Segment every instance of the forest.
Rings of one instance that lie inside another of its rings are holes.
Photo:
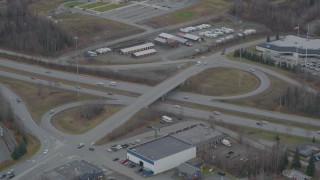
[[[1,4],[0,9],[0,43],[6,48],[22,51],[27,51],[31,53],[35,53],[47,56],[54,56],[58,52],[69,46],[73,46],[74,42],[72,35],[65,30],[56,25],[52,20],[38,16],[36,13],[33,14],[27,10],[28,5],[34,0],[10,0],[5,3]]]
[[[307,25],[306,24],[320,17],[319,8],[320,10],[320,1],[316,0],[285,0],[280,2],[275,0],[237,0],[232,9],[231,8],[231,13],[237,17],[264,24],[268,27],[277,32],[282,32],[293,31],[293,28],[298,26],[302,27],[302,32],[306,33],[307,29]],[[319,25],[315,27],[314,33],[320,33],[320,27]]]

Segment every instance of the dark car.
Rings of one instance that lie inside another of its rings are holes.
[[[229,151],[228,154],[233,154],[234,152],[233,151]]]
[[[126,148],[130,146],[128,144],[124,144],[120,146],[122,146],[122,148]]]
[[[2,174],[0,177],[1,180],[5,178],[6,176],[6,174]]]
[[[16,99],[17,103],[20,103],[22,101],[18,98]]]
[[[225,173],[224,172],[220,172],[220,170],[217,174],[221,176],[225,176]]]
[[[118,161],[120,159],[118,158],[114,158],[113,161]]]
[[[94,151],[94,148],[93,147],[89,147],[89,149],[90,151]]]

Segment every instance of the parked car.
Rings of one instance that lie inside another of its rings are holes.
[[[90,151],[94,151],[94,148],[93,147],[89,147],[89,149]]]
[[[120,159],[118,158],[114,158],[113,161],[118,161]]]
[[[126,148],[130,146],[128,144],[124,144],[120,146],[122,146],[122,148]]]
[[[106,150],[109,152],[113,152],[113,150],[109,148]]]
[[[140,143],[142,141],[140,139],[136,139],[135,142]]]
[[[16,99],[17,103],[20,103],[22,101],[18,98]]]
[[[220,172],[220,170],[217,174],[221,176],[225,176],[225,173],[224,172]]]
[[[80,148],[84,147],[84,143],[80,143],[78,146],[78,148]]]

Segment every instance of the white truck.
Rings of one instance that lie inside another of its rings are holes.
[[[162,120],[166,122],[171,123],[172,122],[172,118],[169,117],[164,115],[163,117],[162,115]]]
[[[221,142],[222,144],[226,146],[231,147],[231,145],[230,141],[226,139],[222,139]]]

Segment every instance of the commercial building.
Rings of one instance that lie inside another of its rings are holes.
[[[176,35],[178,36],[192,41],[201,41],[201,38],[198,36],[192,34],[186,33],[187,34],[180,33]]]
[[[313,179],[311,177],[306,175],[300,171],[293,169],[291,170],[284,170],[283,173],[284,176],[291,180],[309,180]]]
[[[148,169],[154,173],[152,174],[157,174],[176,167],[180,164],[188,160],[192,159],[196,157],[196,147],[193,146],[179,139],[169,135],[157,139],[135,146],[131,148],[127,149],[127,159],[143,167]]]
[[[131,47],[125,48],[120,50],[120,54],[126,55],[135,53],[136,52],[142,51],[150,49],[153,49],[154,48],[154,44],[152,43],[146,43],[144,44],[143,44]]]
[[[176,170],[177,175],[181,177],[186,180],[194,180],[201,179],[201,170],[198,168],[187,163],[183,163],[179,165]]]
[[[120,52],[120,50],[126,48],[135,46],[143,44],[145,44],[145,40],[134,39],[132,40],[127,41],[112,45],[111,47],[113,52]]]
[[[184,44],[188,42],[188,40],[177,36],[166,33],[162,33],[158,35],[159,38],[166,39],[166,40],[169,39],[174,40],[180,43],[180,44]]]
[[[320,160],[319,154],[320,152],[320,144],[316,143],[315,143],[308,142],[304,143],[293,145],[289,147],[288,148],[289,153],[293,156],[293,155],[296,151],[297,148],[299,153],[299,154],[302,160],[308,162],[309,158],[313,157],[316,161]]]
[[[157,45],[164,47],[171,48],[175,48],[179,47],[179,43],[180,44],[178,41],[170,39],[165,39],[157,37],[154,39],[154,43]]]
[[[192,145],[197,147],[199,149],[207,149],[221,143],[222,140],[228,137],[227,135],[219,131],[210,128],[202,124],[197,124],[190,126],[176,131],[176,132],[171,133],[171,135],[188,143]]]
[[[284,37],[279,40],[264,43],[257,46],[256,45],[256,49],[262,52],[265,56],[276,57],[281,57],[289,60],[293,60],[296,63],[307,57],[309,58],[313,58],[320,59],[320,39],[309,39],[301,37],[290,35]]]
[[[148,49],[148,50],[137,52],[132,54],[132,57],[138,58],[142,58],[148,56],[150,56],[156,54],[157,51],[154,49]]]
[[[80,160],[76,160],[58,167],[48,172],[44,172],[41,178],[43,180],[68,180],[72,179],[81,180],[92,180],[103,179],[104,175],[104,173],[102,169],[91,164],[83,160],[79,161]]]

